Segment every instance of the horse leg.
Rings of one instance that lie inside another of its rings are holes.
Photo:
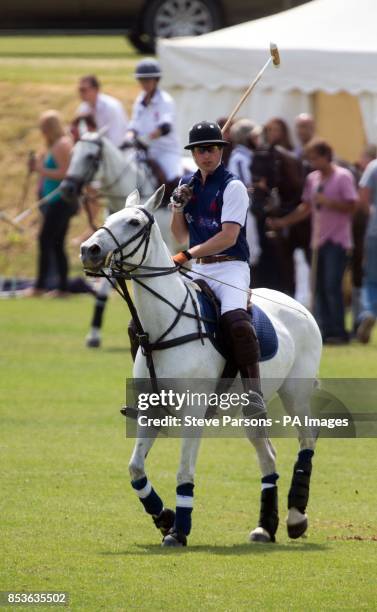
[[[164,537],[169,531],[174,524],[175,516],[174,511],[164,507],[161,499],[151,484],[145,472],[145,460],[156,439],[158,433],[158,429],[152,428],[143,428],[143,437],[138,436],[134,448],[129,464],[129,470],[131,477],[131,485],[147,513],[151,515],[154,523]]]
[[[308,527],[308,518],[306,512],[309,496],[312,463],[316,442],[316,434],[311,427],[304,426],[306,416],[310,416],[310,400],[313,390],[313,380],[309,379],[292,380],[288,379],[279,391],[280,396],[287,414],[293,417],[298,416],[301,424],[296,426],[298,434],[300,449],[297,459],[294,465],[291,483],[288,495],[288,507],[287,528],[289,537],[296,539],[303,535]]]
[[[275,542],[275,536],[278,526],[279,521],[278,510],[278,494],[277,481],[279,477],[276,471],[276,452],[263,427],[259,427],[255,429],[247,427],[245,429],[247,437],[254,447],[256,451],[262,476],[261,481],[260,515],[258,525],[250,534],[249,539],[253,542]]]
[[[177,476],[175,521],[173,526],[163,540],[163,546],[176,547],[187,546],[187,538],[191,530],[191,516],[193,508],[193,496],[195,468],[200,444],[200,432],[198,431],[196,437],[190,438],[184,438],[182,442],[180,464]]]
[[[102,326],[104,310],[107,302],[110,291],[112,287],[107,278],[102,278],[99,287],[95,300],[95,305],[91,323],[91,327],[86,339],[86,346],[92,348],[98,348],[101,343],[101,336],[100,331]]]

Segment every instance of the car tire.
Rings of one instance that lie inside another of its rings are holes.
[[[223,26],[224,22],[222,10],[219,2],[212,0],[151,0],[145,7],[141,16],[137,38],[144,51],[153,51],[155,46],[155,39],[158,37],[168,38],[178,36],[192,36],[207,33]],[[141,50],[137,43],[137,48]]]

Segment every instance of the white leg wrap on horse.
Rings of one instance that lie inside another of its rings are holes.
[[[193,496],[177,495],[176,498],[176,505],[177,507],[186,508],[193,508]]]
[[[151,492],[152,490],[152,486],[149,480],[147,480],[147,484],[141,489],[139,490],[135,489],[135,491],[138,497],[142,499],[146,498]]]

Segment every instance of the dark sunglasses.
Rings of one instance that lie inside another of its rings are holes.
[[[204,145],[202,146],[195,146],[194,149],[195,152],[200,154],[204,154],[208,152],[208,153],[212,153],[219,150],[221,146],[217,145]]]

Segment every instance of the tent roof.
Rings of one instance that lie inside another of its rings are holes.
[[[213,90],[224,88],[238,89],[247,87],[269,57],[269,44],[272,40],[278,45],[281,58],[280,70],[267,69],[258,87],[285,90],[298,89],[307,93],[320,90],[330,93],[342,90],[357,94],[363,91],[377,92],[377,0],[313,0],[308,3],[272,16],[214,32],[206,35],[172,40],[159,40],[158,53],[162,63],[165,85],[169,87],[202,88]]]

